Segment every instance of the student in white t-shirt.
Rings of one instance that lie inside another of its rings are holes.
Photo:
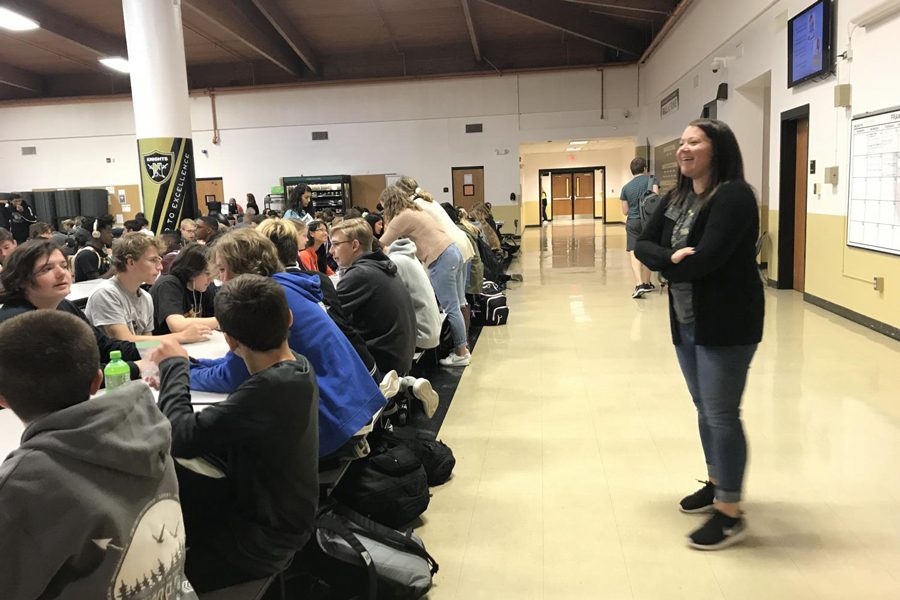
[[[151,335],[154,328],[153,302],[149,293],[141,288],[142,284],[153,284],[161,271],[162,259],[160,255],[162,244],[158,238],[146,236],[138,232],[131,232],[124,235],[113,244],[112,257],[116,275],[105,282],[92,293],[88,300],[85,313],[92,324],[105,331],[110,337],[128,341],[138,341],[158,339]],[[169,335],[180,343],[189,343],[207,340],[210,335],[210,327],[198,323],[190,325],[183,330]]]

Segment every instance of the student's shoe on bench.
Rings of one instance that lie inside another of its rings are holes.
[[[414,397],[422,402],[424,411],[426,415],[429,419],[433,417],[439,405],[439,396],[432,386],[429,380],[422,378],[405,377],[404,381],[408,383]]]
[[[386,399],[391,399],[400,391],[400,379],[396,370],[391,370],[384,376],[382,381],[379,385],[380,390]]]

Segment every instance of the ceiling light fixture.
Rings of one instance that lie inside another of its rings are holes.
[[[126,74],[130,73],[130,67],[127,59],[122,57],[107,57],[98,59],[100,63],[110,69]]]
[[[15,31],[28,31],[40,28],[39,23],[31,19],[13,11],[7,8],[0,7],[0,28]]]
[[[570,141],[569,145],[571,146],[588,144],[588,140],[580,140],[576,141]]]
[[[580,151],[583,149],[580,147],[567,147],[566,150],[568,152],[575,152]]]

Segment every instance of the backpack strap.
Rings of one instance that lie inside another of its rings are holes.
[[[316,522],[316,527],[330,531],[337,535],[347,543],[360,557],[363,561],[367,572],[368,584],[368,600],[376,600],[378,586],[376,566],[369,552],[354,534],[339,520],[335,518],[330,514],[326,513],[318,518]]]
[[[368,518],[342,504],[335,504],[334,512],[346,518],[352,523],[362,529],[366,535],[374,540],[418,556],[427,562],[432,576],[438,572],[439,566],[433,557],[421,546],[411,539],[412,529],[405,535]]]

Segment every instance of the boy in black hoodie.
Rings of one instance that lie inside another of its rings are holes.
[[[287,339],[292,317],[283,288],[269,277],[245,274],[229,281],[216,293],[215,313],[230,349],[243,359],[251,376],[223,401],[195,414],[190,402],[188,354],[180,345],[165,339],[153,357],[161,369],[159,405],[172,424],[172,454],[185,469],[179,469],[188,540],[186,573],[199,591],[212,590],[275,574],[285,569],[311,535],[318,497],[318,389],[310,362],[290,350]],[[190,460],[200,458],[221,465],[222,473],[211,477],[195,473]]]
[[[37,598],[158,598],[162,600],[196,600],[196,596],[184,577],[185,536],[174,465],[169,450],[171,442],[170,427],[154,403],[150,388],[138,380],[93,397],[100,385],[99,352],[90,328],[75,316],[52,310],[39,310],[20,315],[0,324],[0,404],[10,408],[27,425],[20,445],[0,466],[0,535],[5,551],[0,564],[0,596],[5,600],[33,600]]]

